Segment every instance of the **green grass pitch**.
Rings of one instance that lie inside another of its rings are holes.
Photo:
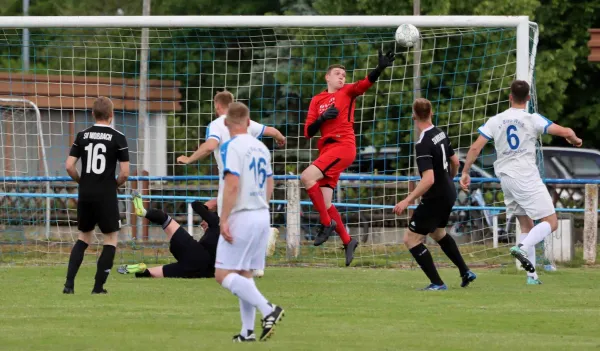
[[[426,277],[418,270],[314,268],[267,268],[265,277],[258,281],[258,286],[271,301],[282,305],[288,313],[269,342],[249,345],[231,344],[231,337],[239,332],[240,325],[237,299],[210,279],[196,280],[161,280],[141,279],[112,273],[107,284],[108,296],[90,296],[95,266],[83,266],[76,281],[76,295],[61,294],[66,267],[0,267],[0,349],[7,350],[345,350],[600,350],[599,320],[600,316],[600,269],[569,268],[541,275],[543,286],[526,286],[524,274],[497,270],[476,270],[479,276],[472,286],[465,289],[460,288],[456,269],[444,269],[440,272],[451,290],[443,292],[423,292],[414,290],[426,286]]]

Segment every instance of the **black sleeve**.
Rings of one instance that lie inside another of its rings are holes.
[[[376,68],[368,74],[368,78],[371,83],[375,83],[378,79],[382,72],[382,70],[378,67]]]
[[[119,133],[117,140],[117,149],[116,151],[117,155],[117,159],[121,162],[127,162],[130,160],[129,157],[129,153],[127,141],[125,136],[120,134]]]
[[[449,139],[447,137],[447,141],[448,151],[447,156],[448,158],[452,157],[455,153],[454,149],[453,148]]]
[[[418,169],[420,173],[422,173],[427,170],[433,169],[433,157],[430,146],[422,142],[416,145],[416,157]]]
[[[207,222],[209,228],[219,228],[219,219],[218,215],[214,212],[209,211],[205,205],[198,201],[194,201],[192,204],[192,208],[201,218]]]
[[[80,158],[80,137],[81,133],[78,133],[73,143],[69,153],[69,156]]]
[[[313,137],[319,130],[323,122],[322,118],[318,117],[317,120],[310,125],[309,125],[307,130],[309,137]]]

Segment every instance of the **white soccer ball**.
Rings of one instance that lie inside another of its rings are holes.
[[[416,44],[420,37],[419,31],[414,25],[410,24],[401,24],[397,29],[395,35],[395,39],[398,44],[407,47],[412,47]]]

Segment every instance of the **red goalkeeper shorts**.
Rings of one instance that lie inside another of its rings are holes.
[[[356,147],[352,145],[345,145],[331,144],[326,146],[322,149],[318,158],[312,163],[323,173],[324,177],[318,183],[320,187],[328,187],[334,189],[337,185],[340,175],[354,162],[356,155]]]

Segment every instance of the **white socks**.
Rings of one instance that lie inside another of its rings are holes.
[[[543,240],[546,236],[550,235],[552,231],[549,223],[544,221],[540,223],[533,227],[525,239],[521,243],[527,252],[531,246],[535,247],[535,245]]]
[[[530,247],[526,248],[527,256],[528,260],[531,262],[534,267],[536,267],[536,254],[535,245]],[[538,278],[537,271],[532,273],[527,272],[527,276],[532,277],[532,278],[537,280]],[[527,233],[521,233],[519,239],[519,243],[522,243],[528,235]]]
[[[252,280],[241,276],[236,273],[229,273],[222,282],[222,286],[230,291],[239,298],[259,309],[263,317],[271,313],[273,309],[264,296],[260,293]]]
[[[248,337],[248,330],[254,330],[256,310],[254,306],[247,302],[239,298],[240,310],[241,316],[242,328],[240,334],[244,337]]]
[[[256,308],[251,304],[239,298],[241,318],[242,324],[242,329],[240,333],[243,337],[248,337],[248,330],[254,330],[255,322]],[[249,279],[251,283],[255,286],[254,279]]]

